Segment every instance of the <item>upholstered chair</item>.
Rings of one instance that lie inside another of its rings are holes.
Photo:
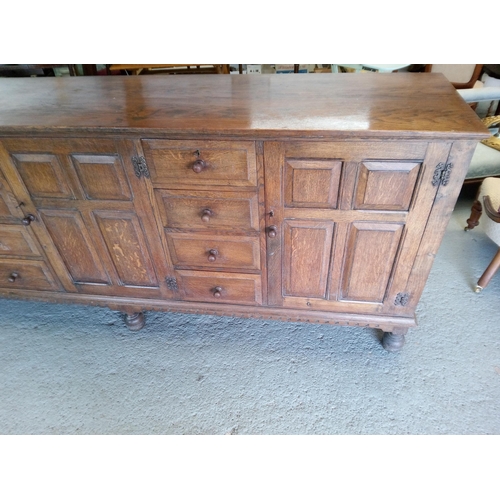
[[[471,230],[479,224],[479,219],[484,211],[486,217],[482,216],[481,225],[486,235],[500,247],[500,178],[488,177],[482,182],[476,199],[473,204],[470,217],[467,221],[467,226],[465,230]],[[479,279],[475,288],[476,293],[483,290],[500,267],[500,249],[499,249],[487,268]]]
[[[493,136],[498,134],[498,125],[500,121],[500,116],[488,117],[483,120],[493,133],[492,137],[478,144],[465,180],[474,181],[483,179],[472,207],[470,217],[467,221],[466,231],[471,230],[478,225],[481,217],[481,225],[488,237],[500,247],[500,138]],[[500,99],[500,87],[484,87],[477,89],[466,89],[458,91],[467,102],[494,101]],[[500,248],[474,287],[476,292],[483,290],[500,267]]]

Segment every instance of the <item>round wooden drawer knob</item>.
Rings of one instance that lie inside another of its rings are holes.
[[[273,225],[271,226],[269,226],[267,231],[270,238],[275,238],[277,234],[277,227]]]
[[[202,213],[201,220],[206,223],[207,223],[210,221],[210,217],[214,216],[213,215],[213,212],[209,209],[204,209]]]
[[[206,164],[204,160],[198,159],[193,164],[192,168],[195,173],[199,173],[206,168],[207,165]]]
[[[208,260],[210,262],[215,262],[218,254],[218,250],[216,249],[212,249],[209,251]]]
[[[32,222],[36,220],[35,216],[31,214],[29,214],[21,221],[24,226],[29,226],[31,223]]]
[[[8,279],[8,280],[10,283],[14,283],[19,276],[20,275],[16,272],[12,272]]]
[[[220,298],[222,293],[222,288],[218,286],[219,287],[215,287],[214,290],[213,296],[216,298]]]

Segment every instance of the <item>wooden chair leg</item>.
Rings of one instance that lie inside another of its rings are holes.
[[[487,286],[491,279],[500,267],[500,249],[496,254],[487,268],[484,272],[480,279],[479,279],[475,289],[476,292],[479,292]]]
[[[473,204],[471,210],[471,214],[469,219],[467,219],[467,223],[468,225],[463,230],[468,231],[479,225],[479,218],[481,217],[482,213],[482,206],[478,199]]]

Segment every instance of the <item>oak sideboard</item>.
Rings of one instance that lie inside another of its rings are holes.
[[[477,142],[489,135],[475,114],[441,74],[173,75],[52,78],[10,78],[0,79],[0,297],[106,306],[123,312],[129,329],[143,328],[146,310],[177,311],[380,328],[384,333],[382,344],[391,352],[401,349],[407,329],[416,326],[415,311]]]

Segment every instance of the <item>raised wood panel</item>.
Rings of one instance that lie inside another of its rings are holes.
[[[285,206],[290,207],[336,208],[338,199],[342,162],[333,160],[311,160],[287,159],[285,166]]]
[[[175,266],[186,266],[206,268],[229,269],[260,270],[260,243],[258,237],[244,237],[214,236],[178,233],[166,233],[173,262]]]
[[[255,143],[251,141],[197,141],[189,140],[185,141],[167,140],[141,140],[153,183],[170,183],[174,182],[182,184],[205,185],[256,186],[256,164]],[[206,166],[198,173],[193,170],[193,166],[196,160],[202,160]]]
[[[361,209],[384,210],[400,210],[405,211],[409,209],[410,204],[414,192],[417,179],[421,166],[421,162],[367,162],[360,163],[358,174],[358,182],[356,191],[354,209]]]
[[[39,257],[40,253],[34,241],[30,235],[27,229],[19,225],[0,225],[0,255],[4,256],[31,257]]]
[[[86,198],[90,200],[131,200],[131,192],[125,177],[120,157],[118,154],[100,155],[88,155],[72,154],[71,158]]]
[[[404,224],[368,222],[358,222],[351,225],[345,250],[346,255],[342,280],[341,299],[348,300],[374,302],[382,303],[384,299],[394,265],[397,251],[403,230]]]
[[[26,289],[33,290],[59,290],[59,286],[44,262],[8,259],[10,260],[0,260],[0,288]]]
[[[249,274],[223,273],[181,270],[177,272],[179,278],[181,293],[184,300],[202,302],[225,303],[256,305],[262,305],[261,279],[259,275]],[[220,297],[215,295],[219,288]]]
[[[306,221],[285,220],[283,225],[284,235],[284,254],[283,259],[284,273],[284,294],[290,296],[315,297],[325,298],[326,294],[328,271],[331,252],[333,232],[333,223]]]
[[[155,287],[159,286],[153,267],[144,235],[138,219],[134,214],[98,212],[94,214],[99,228],[120,281],[120,285]]]
[[[256,193],[220,192],[186,191],[155,190],[156,196],[162,217],[164,227],[187,229],[221,229],[242,232],[251,230],[259,231],[258,197]],[[205,209],[209,210],[211,214],[208,221],[201,220]]]
[[[6,202],[6,193],[0,190],[0,217],[8,217],[12,215],[10,210]]]
[[[0,221],[11,221],[16,218],[16,214],[14,208],[18,206],[19,204],[14,197],[8,188],[6,182],[3,178],[0,172]]]
[[[7,219],[14,215],[9,207],[10,203],[9,198],[9,192],[7,188],[7,184],[0,170],[0,219]]]
[[[87,229],[81,216],[78,212],[72,211],[64,211],[60,210],[54,211],[44,210],[40,212],[44,223],[67,269],[75,283],[104,284],[111,284],[93,244],[93,238]]]
[[[12,157],[23,182],[30,195],[34,198],[74,199],[75,198],[70,188],[58,158],[57,156],[52,154],[22,153],[13,153]]]

